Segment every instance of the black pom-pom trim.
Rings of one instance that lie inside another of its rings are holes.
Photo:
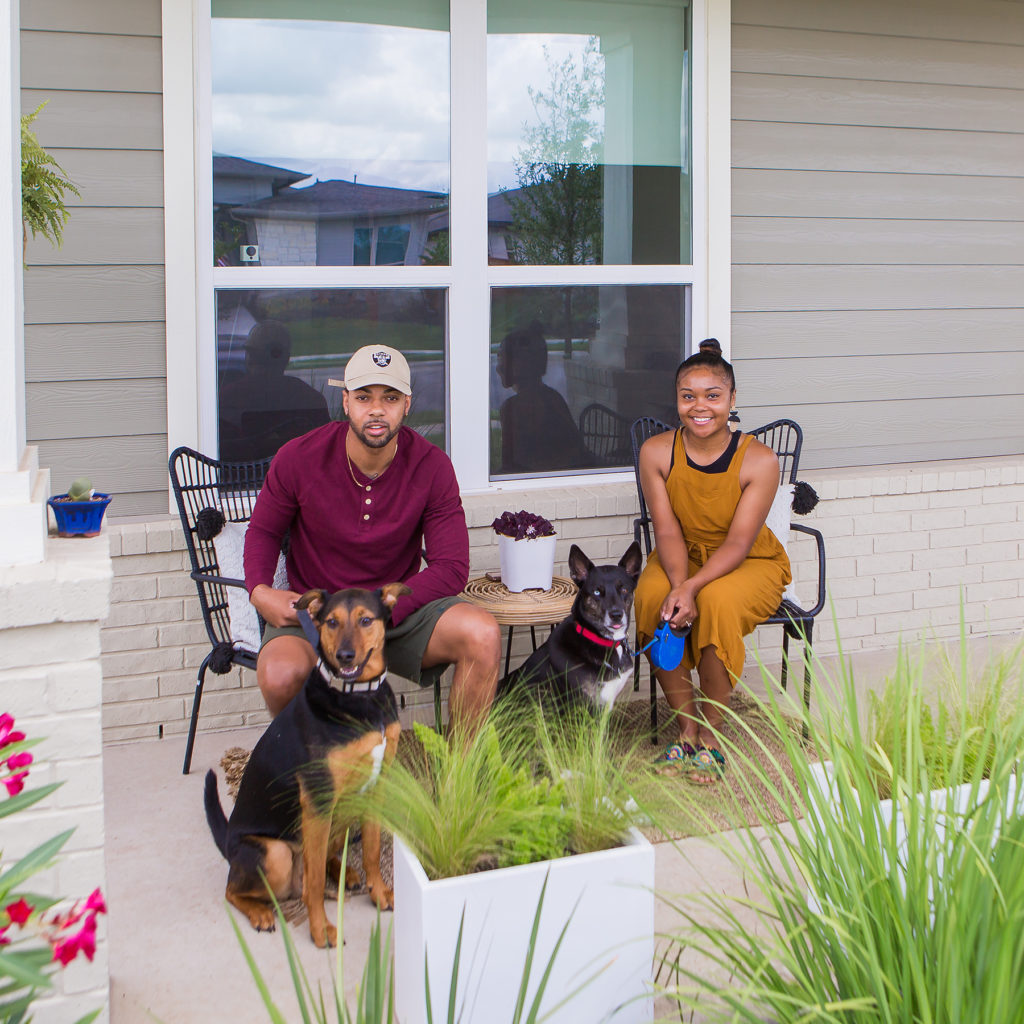
[[[200,540],[209,541],[219,534],[225,523],[225,517],[221,511],[212,507],[206,507],[199,512],[196,518],[196,534]]]
[[[224,642],[216,644],[211,653],[208,664],[208,668],[216,674],[225,674],[232,670],[233,662],[234,647],[231,643]]]
[[[819,499],[817,494],[811,485],[803,481],[799,481],[795,484],[792,502],[793,511],[800,515],[805,515],[812,511],[818,503]]]

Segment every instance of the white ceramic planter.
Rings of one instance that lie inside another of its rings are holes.
[[[512,592],[538,588],[547,591],[552,585],[556,536],[551,536],[518,540],[514,538],[498,534],[501,581]]]
[[[400,1024],[419,1024],[426,1020],[425,957],[428,961],[433,1021],[447,1021],[450,982],[460,924],[465,910],[455,1018],[465,1024],[503,1024],[511,1018],[527,954],[532,925],[546,875],[548,880],[527,997],[529,1007],[565,922],[572,916],[541,1002],[542,1014],[599,971],[580,992],[547,1021],[551,1024],[631,1024],[652,1019],[651,975],[654,947],[654,848],[634,829],[629,844],[615,849],[435,881],[428,880],[418,860],[396,836],[394,843],[396,1013]]]
[[[920,803],[927,799],[936,811],[933,822],[940,846],[945,837],[947,824],[956,829],[965,813],[986,797],[989,789],[989,780],[981,780],[972,796],[972,785],[969,783],[919,794],[917,798]],[[879,819],[881,827],[888,829],[895,818],[895,829],[897,860],[895,868],[888,866],[904,877],[906,869],[903,857],[907,843],[907,827],[900,804],[891,799],[879,800]],[[836,805],[839,799],[831,761],[810,764],[813,784]],[[1010,777],[1007,789],[1007,798],[1003,813],[1005,817],[1024,815],[1024,786],[1019,786],[1018,777]],[[816,901],[809,896],[809,904],[815,907]]]

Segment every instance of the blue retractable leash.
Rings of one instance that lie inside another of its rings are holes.
[[[656,629],[653,639],[637,652],[637,656],[649,650],[652,662],[658,668],[665,671],[673,671],[678,667],[682,660],[685,650],[686,642],[691,627],[676,628],[666,619]]]

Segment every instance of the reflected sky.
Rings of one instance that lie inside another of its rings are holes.
[[[449,34],[441,31],[337,22],[212,18],[211,26],[213,151],[310,173],[309,181],[358,178],[361,183],[442,191],[449,191]],[[513,165],[525,124],[537,121],[528,88],[547,89],[550,77],[543,46],[555,61],[584,52],[586,35],[520,34],[488,37],[488,192],[516,185]]]
[[[213,18],[211,28],[213,151],[308,172],[312,180],[351,179],[356,173],[362,183],[449,191],[449,36],[443,31],[329,22]]]

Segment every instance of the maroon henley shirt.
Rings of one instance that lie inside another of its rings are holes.
[[[408,427],[401,427],[395,459],[374,481],[366,477],[346,458],[347,423],[332,422],[286,443],[276,454],[254,508],[245,541],[244,556],[245,583],[249,593],[259,584],[271,585],[283,535],[290,529],[290,543],[286,563],[291,590],[301,593],[316,588],[332,591],[353,587],[375,589],[391,582],[405,582],[414,593],[400,598],[391,615],[394,625],[431,600],[459,594],[468,580],[469,546],[465,516],[453,467],[445,453]],[[421,554],[425,549],[427,565],[421,569]]]

